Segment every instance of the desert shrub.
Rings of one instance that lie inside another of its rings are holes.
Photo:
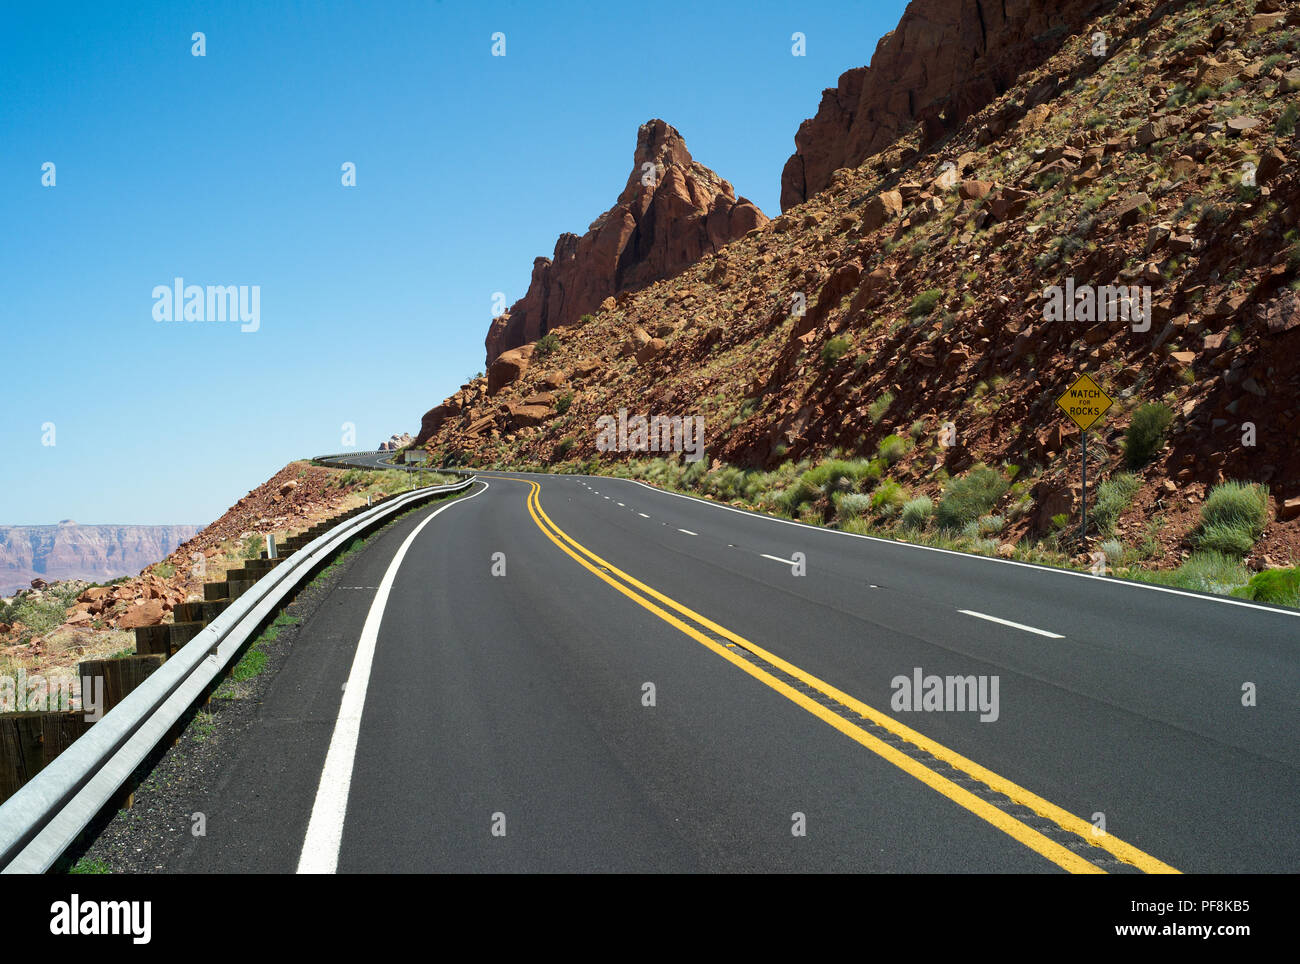
[[[562,460],[566,458],[576,444],[576,440],[570,436],[561,440],[555,445],[554,452],[554,458],[558,460]]]
[[[823,346],[821,352],[821,359],[824,364],[830,364],[836,362],[847,353],[851,345],[847,338],[836,337],[827,341]]]
[[[1263,570],[1252,577],[1247,585],[1233,594],[1256,601],[1291,606],[1300,606],[1300,567]]]
[[[1287,105],[1275,124],[1275,134],[1280,137],[1290,137],[1294,135],[1296,128],[1297,120],[1300,120],[1300,107],[1293,101]]]
[[[891,392],[886,391],[868,406],[868,414],[873,423],[878,423],[892,404],[895,397]]]
[[[1248,554],[1261,534],[1267,519],[1267,490],[1261,485],[1229,481],[1214,487],[1201,508],[1201,525],[1196,537],[1199,548],[1237,556]]]
[[[908,500],[907,490],[899,483],[893,480],[886,480],[870,496],[872,510],[877,514],[884,517],[888,517],[900,511]]]
[[[1158,403],[1151,403],[1140,406],[1135,412],[1125,436],[1124,445],[1124,459],[1129,468],[1138,468],[1149,462],[1157,450],[1163,445],[1165,433],[1173,418],[1173,412],[1168,406]]]
[[[936,514],[936,519],[941,528],[959,530],[993,508],[1009,487],[1007,480],[993,468],[978,463],[964,475],[951,479],[946,484]]]
[[[66,605],[61,599],[47,596],[40,599],[26,598],[12,606],[12,621],[20,622],[28,629],[24,638],[49,632],[61,625],[66,617]]]
[[[557,414],[562,415],[568,411],[572,403],[574,396],[573,391],[568,391],[557,398],[555,408]]]
[[[702,458],[696,461],[690,462],[684,467],[672,462],[667,463],[672,469],[679,473],[680,485],[689,488],[694,488],[698,486],[709,469],[709,462]]]
[[[933,512],[933,500],[926,496],[920,496],[905,503],[901,511],[901,523],[906,529],[919,530],[925,528]]]
[[[929,316],[944,296],[944,291],[937,289],[930,289],[919,294],[914,298],[908,310],[909,317],[916,319]]]
[[[1134,578],[1157,584],[1211,593],[1227,594],[1246,585],[1248,581],[1248,574],[1238,558],[1211,551],[1194,552],[1177,570],[1151,570],[1134,573]]]
[[[805,472],[802,477],[804,482],[825,494],[830,494],[837,491],[851,491],[857,489],[864,480],[874,477],[878,477],[879,473],[872,463],[864,459],[849,460],[831,459],[822,462]]]
[[[544,357],[555,351],[559,346],[559,337],[553,332],[549,332],[541,337],[536,343],[534,354],[539,357]]]
[[[1267,517],[1268,493],[1263,485],[1229,481],[1213,487],[1200,511],[1204,524],[1223,524],[1241,526],[1257,536],[1262,533]]]
[[[871,509],[871,496],[863,493],[854,493],[850,492],[838,494],[835,498],[835,512],[837,519],[843,522],[863,515]]]
[[[1196,536],[1196,543],[1201,549],[1213,551],[1227,555],[1244,556],[1250,551],[1254,544],[1254,540],[1248,532],[1236,526],[1219,524],[1209,524],[1201,527]]]
[[[878,447],[877,454],[886,464],[893,465],[903,458],[912,447],[912,443],[907,439],[896,434],[891,434],[881,441]]]
[[[801,478],[787,487],[778,491],[773,500],[776,508],[783,514],[795,518],[803,505],[816,499],[820,494],[817,488]]]
[[[1092,516],[1100,533],[1110,533],[1122,512],[1129,505],[1141,486],[1141,480],[1135,475],[1128,473],[1122,473],[1112,477],[1098,487],[1095,504],[1092,510]]]

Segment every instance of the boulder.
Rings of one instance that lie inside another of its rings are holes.
[[[972,180],[962,181],[959,187],[959,196],[966,200],[978,200],[987,197],[996,187],[995,182]]]
[[[861,221],[861,231],[866,232],[874,231],[889,221],[901,218],[903,211],[903,195],[897,191],[886,191],[872,197],[865,205]]]
[[[165,612],[162,600],[158,599],[150,599],[131,607],[117,619],[117,628],[124,629],[157,625],[161,624]]]
[[[519,379],[527,369],[536,345],[530,344],[503,352],[489,367],[487,375],[488,381],[487,395],[493,396],[499,393],[503,388]]]
[[[652,338],[647,341],[636,351],[635,356],[638,365],[644,365],[659,354],[667,343],[661,338]]]
[[[521,428],[539,425],[554,414],[550,406],[546,405],[512,404],[508,407],[510,419],[516,427]]]

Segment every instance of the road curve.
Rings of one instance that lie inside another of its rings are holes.
[[[472,497],[414,512],[377,537],[309,620],[268,693],[258,723],[212,785],[207,837],[188,842],[172,871],[441,871],[1293,872],[1300,863],[1294,820],[1300,793],[1300,668],[1295,657],[1300,618],[1286,610],[852,536],[776,520],[611,478],[483,473]],[[985,707],[945,705],[899,708],[899,693],[931,676],[984,683]]]

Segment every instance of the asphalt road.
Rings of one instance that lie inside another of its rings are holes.
[[[819,530],[606,478],[482,474],[473,496],[413,513],[377,537],[309,622],[269,691],[253,734],[233,754],[208,807],[208,836],[191,842],[173,870],[269,872],[515,871],[1294,872],[1300,865],[1296,812],[1300,797],[1300,617],[1290,611]],[[961,706],[958,686],[931,708],[896,703],[904,681],[934,675],[983,682],[983,707]]]

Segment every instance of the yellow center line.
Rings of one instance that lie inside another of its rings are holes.
[[[1180,873],[1175,868],[1110,834],[1097,834],[1094,825],[936,742],[635,579],[572,539],[541,509],[539,483],[530,480],[510,479],[531,486],[526,507],[538,528],[565,553],[622,594],[865,747],[1071,873],[1104,873],[1099,867],[826,708],[727,648],[738,645],[899,737],[1095,846],[1147,873]],[[721,645],[629,587],[630,586],[733,643]]]

